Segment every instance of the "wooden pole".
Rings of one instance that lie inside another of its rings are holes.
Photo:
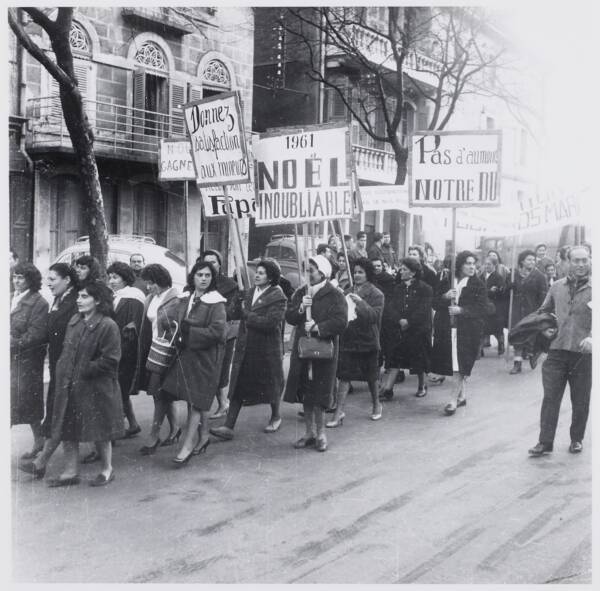
[[[301,260],[301,255],[299,246],[298,231],[298,225],[294,223],[295,241],[296,253],[296,257],[298,268],[298,287],[300,287],[302,283],[302,276],[303,274]]]
[[[346,244],[344,238],[343,232],[341,232],[342,228],[341,224],[341,220],[338,220],[341,234],[342,253],[343,252],[346,265],[350,288],[352,288],[354,284],[352,275],[352,271],[350,267],[348,254]],[[332,220],[332,228],[334,228],[334,223]]]
[[[188,232],[188,181],[184,181],[184,225],[185,223],[184,232],[184,257],[186,269],[189,268],[189,255]]]
[[[452,228],[451,251],[450,278],[450,288],[453,289],[456,287],[455,284],[456,279],[455,274],[456,252],[456,207],[452,207]],[[450,316],[450,321],[451,327],[456,327],[456,320],[454,316]],[[451,305],[456,305],[456,298],[452,298]]]
[[[513,250],[511,260],[511,269],[510,280],[511,286],[509,298],[508,332],[510,331],[512,324],[512,313],[514,297],[514,287],[513,289],[515,272],[517,261],[517,256],[518,244],[520,247],[521,239],[521,233],[513,236]],[[505,361],[509,361],[509,347],[508,340],[505,349]]]
[[[230,208],[228,190],[227,186],[223,184],[223,189],[229,229],[229,234],[232,239],[234,261],[237,269],[236,278],[239,290],[245,291],[244,280],[240,271],[240,267],[242,267],[248,272],[242,259],[240,259],[240,254],[237,250],[237,244],[238,233],[234,232],[232,236],[232,227],[237,220],[234,220],[233,215],[232,208]],[[249,279],[246,275],[248,287],[249,287]],[[241,243],[240,246],[240,252],[241,250]],[[237,223],[236,228],[237,230]]]

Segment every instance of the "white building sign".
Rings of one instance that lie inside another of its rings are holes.
[[[409,204],[415,207],[484,207],[500,205],[501,151],[502,136],[499,130],[486,131],[416,132],[411,138],[409,154]]]

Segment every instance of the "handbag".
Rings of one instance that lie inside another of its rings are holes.
[[[174,322],[176,328],[171,340],[165,339],[163,333],[163,337],[156,337],[152,339],[152,344],[146,362],[146,370],[155,373],[159,375],[163,375],[171,365],[176,354],[176,349],[174,343],[178,330],[178,324]]]
[[[305,336],[301,336],[298,341],[298,355],[300,359],[323,360],[332,360],[334,357],[334,344],[331,339]]]

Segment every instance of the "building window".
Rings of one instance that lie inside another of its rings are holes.
[[[83,27],[76,22],[72,22],[72,24],[69,36],[69,42],[73,51],[87,54],[91,54],[91,44],[88,36]]]
[[[145,66],[154,68],[163,71],[167,70],[167,63],[163,52],[157,44],[149,41],[144,43],[138,50],[135,55],[135,61]]]
[[[228,89],[231,87],[231,78],[228,70],[224,63],[217,59],[212,59],[207,65],[202,75],[202,82],[210,86],[215,86]]]

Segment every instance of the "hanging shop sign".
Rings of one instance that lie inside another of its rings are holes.
[[[262,136],[255,147],[257,188],[256,224],[260,225],[309,222],[332,219],[351,218],[354,212],[354,199],[351,187],[351,164],[349,135],[347,126],[325,126],[309,126],[293,133],[272,132]]]
[[[250,182],[249,166],[240,96],[237,91],[232,91],[182,105],[187,129],[191,143],[191,151],[196,173],[196,182],[199,187],[215,185],[226,185]]]
[[[501,152],[502,142],[502,134],[498,129],[488,131],[443,131],[417,132],[411,136],[409,155],[409,205],[416,207],[487,207],[500,205]]]
[[[188,139],[162,139],[160,142],[159,152],[158,177],[160,181],[180,181],[195,180],[196,176],[195,169],[191,153],[191,146]]]

